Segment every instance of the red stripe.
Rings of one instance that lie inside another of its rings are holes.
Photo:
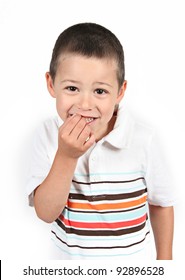
[[[98,228],[110,228],[114,229],[126,227],[135,226],[144,222],[145,220],[146,222],[146,213],[145,215],[137,219],[129,221],[125,221],[112,223],[105,223],[97,222],[99,223],[94,223],[88,222],[90,223],[83,222],[79,222],[71,221],[67,219],[66,219],[62,216],[60,216],[60,220],[67,226],[78,228],[82,228],[86,229],[91,228],[95,229]]]

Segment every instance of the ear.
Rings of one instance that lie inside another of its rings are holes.
[[[119,91],[117,99],[117,104],[119,104],[124,96],[127,86],[127,81],[125,80],[122,85]]]
[[[57,98],[56,97],[54,86],[53,80],[49,72],[46,72],[45,76],[47,85],[47,88],[50,94],[53,98]]]

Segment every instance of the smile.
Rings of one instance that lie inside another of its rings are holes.
[[[92,122],[98,118],[87,116],[85,116],[81,115],[81,117],[85,119],[86,123],[88,124]],[[68,117],[72,117],[74,115],[72,114],[68,114]]]

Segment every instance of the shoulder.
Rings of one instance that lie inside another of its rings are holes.
[[[43,121],[40,126],[40,129],[46,130],[47,131],[51,129],[56,130],[58,130],[59,124],[59,120],[58,116],[54,116],[49,118],[48,118]]]
[[[148,142],[152,141],[153,138],[156,133],[156,129],[151,125],[144,121],[137,118],[138,119],[134,119],[134,135],[137,139],[139,142],[139,140],[144,141],[144,140]]]
[[[121,122],[124,123],[125,121],[125,126],[128,128],[125,130],[129,130],[133,133],[130,134],[132,135],[131,139],[136,143],[142,143],[142,145],[147,145],[147,143],[149,143],[155,135],[156,133],[156,128],[149,123],[140,116],[136,114],[135,114],[127,108],[121,108],[119,113],[122,120]]]
[[[56,145],[56,142],[58,138],[57,135],[58,135],[59,121],[58,116],[54,116],[46,119],[37,127],[35,133],[35,137],[34,139],[36,144],[39,143],[45,146],[48,144]]]
[[[37,132],[40,132],[40,134],[44,133],[45,134],[50,135],[54,132],[58,131],[58,129],[60,125],[59,121],[59,117],[58,116],[55,116],[48,118],[44,120],[43,121],[37,128]]]

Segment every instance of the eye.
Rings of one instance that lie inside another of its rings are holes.
[[[78,90],[77,87],[73,86],[70,86],[66,87],[67,90],[71,92],[74,92]]]
[[[105,90],[100,88],[101,89],[96,89],[95,91],[98,95],[102,95],[107,94],[107,90],[106,92]]]

